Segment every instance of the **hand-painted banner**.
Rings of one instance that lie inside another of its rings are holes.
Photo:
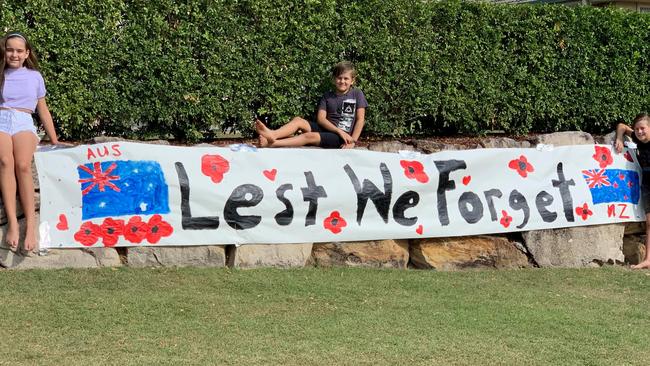
[[[41,190],[41,247],[177,245],[316,242],[457,236],[521,231],[645,220],[640,202],[640,177],[631,153],[615,154],[609,146],[587,145],[532,149],[485,149],[443,152],[427,155],[410,152],[384,153],[356,150],[289,149],[257,149],[244,145],[234,145],[230,148],[204,147],[177,147],[120,142],[86,146],[36,153],[36,160]]]

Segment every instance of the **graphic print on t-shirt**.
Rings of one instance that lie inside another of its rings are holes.
[[[356,99],[345,99],[342,104],[341,117],[337,127],[349,133],[351,133],[352,126],[354,122],[355,115],[356,109]]]

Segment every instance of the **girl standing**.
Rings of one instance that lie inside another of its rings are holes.
[[[2,73],[0,77],[0,188],[8,222],[5,238],[5,242],[14,251],[18,248],[19,238],[19,228],[16,211],[16,191],[18,191],[25,217],[26,229],[23,250],[30,253],[37,245],[35,214],[34,189],[31,166],[34,153],[39,141],[31,114],[36,111],[52,144],[58,144],[53,121],[45,100],[46,91],[43,78],[38,69],[37,59],[27,38],[19,33],[9,33],[0,40],[0,60]]]

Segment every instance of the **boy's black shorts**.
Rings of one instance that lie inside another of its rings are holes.
[[[315,132],[319,133],[320,137],[320,142],[319,147],[332,149],[335,148],[340,148],[345,142],[338,134],[325,130],[320,127],[317,122],[313,121],[309,121],[311,132]]]
[[[641,186],[641,199],[644,206],[645,215],[650,213],[650,182],[646,183],[645,178],[644,181],[642,185]]]

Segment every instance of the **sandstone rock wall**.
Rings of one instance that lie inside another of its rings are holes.
[[[265,244],[166,247],[52,249],[39,255],[23,255],[9,251],[5,244],[0,244],[0,266],[11,269],[54,268],[91,268],[124,266],[137,267],[166,266],[198,266],[246,268],[264,267],[343,266],[357,266],[381,268],[411,268],[441,270],[484,269],[511,269],[529,267],[581,267],[607,264],[638,263],[644,255],[645,225],[641,223],[621,224],[532,231],[505,236],[487,235],[468,237],[440,238],[405,240],[382,240],[362,242],[267,245]],[[373,151],[394,152],[406,150],[430,153],[445,150],[458,150],[470,148],[517,148],[534,146],[538,144],[553,145],[594,144],[594,137],[582,132],[564,132],[538,136],[532,141],[519,141],[508,138],[490,137],[477,142],[469,142],[461,145],[429,140],[416,140],[372,142],[361,148]],[[6,220],[3,206],[0,202],[0,240],[4,243]],[[120,141],[117,139],[100,137],[91,142]],[[37,207],[40,198],[37,184],[36,189]],[[612,138],[599,138],[601,142]],[[156,141],[158,145],[167,141]],[[23,214],[19,208],[19,218]]]

